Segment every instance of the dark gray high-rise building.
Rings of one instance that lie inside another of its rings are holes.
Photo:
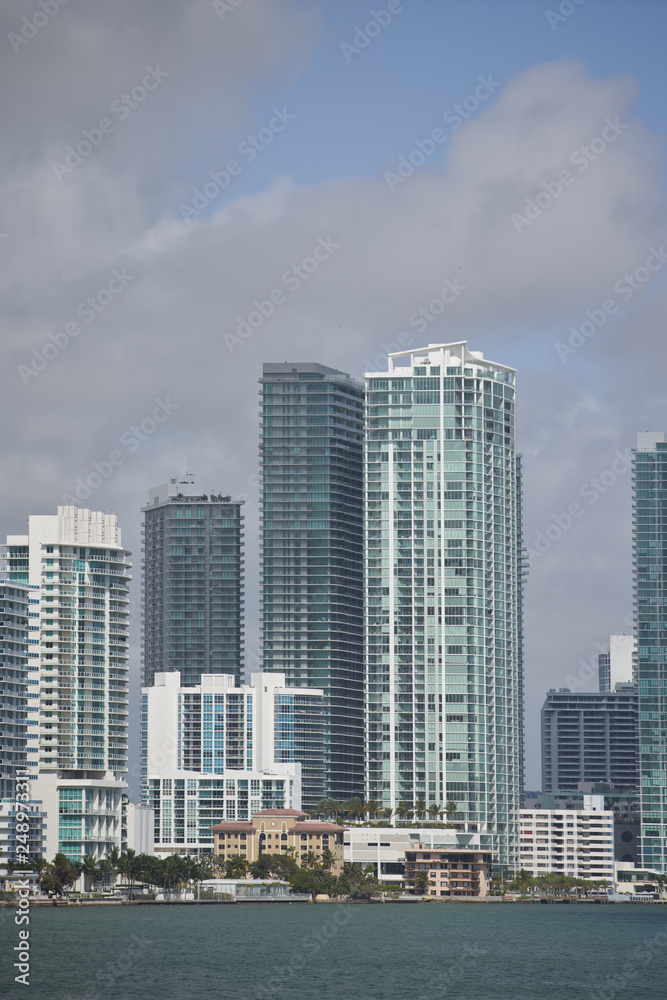
[[[150,491],[148,505],[144,507],[143,542],[143,685],[153,685],[155,672],[179,670],[183,686],[199,683],[202,674],[229,673],[241,681],[243,652],[243,572],[241,503],[216,494],[206,494],[187,476]]]
[[[549,691],[541,712],[542,732],[542,792],[576,792],[581,782],[607,784],[618,791],[637,792],[639,787],[638,749],[638,698],[636,686],[630,684],[618,684],[615,692],[572,692],[567,689]]]
[[[364,793],[363,498],[364,387],[349,375],[317,363],[270,363],[263,365],[261,465],[263,480],[262,539],[262,634],[264,670],[284,672],[288,686],[321,688],[324,693],[324,748],[327,796],[343,799]]]

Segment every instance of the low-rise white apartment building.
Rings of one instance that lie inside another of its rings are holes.
[[[520,814],[520,867],[533,876],[550,873],[563,874],[586,879],[607,879],[613,883],[615,874],[614,863],[614,813],[600,808],[593,807],[580,810],[552,810],[548,809],[522,810]],[[588,805],[598,806],[597,802]]]

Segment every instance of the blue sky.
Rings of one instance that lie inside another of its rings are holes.
[[[290,88],[257,94],[255,120],[258,128],[268,120],[278,99],[297,117],[290,127],[289,143],[279,136],[231,187],[228,198],[261,190],[277,175],[289,174],[301,185],[319,184],[339,177],[376,175],[391,167],[397,156],[440,125],[444,111],[473,92],[479,77],[490,74],[504,85],[527,67],[568,57],[583,60],[593,76],[608,77],[621,73],[635,77],[641,87],[635,113],[658,131],[664,130],[664,95],[667,90],[667,62],[664,58],[664,40],[667,35],[667,5],[657,0],[630,2],[587,0],[552,31],[544,11],[558,9],[539,0],[479,0],[473,3],[432,0],[406,0],[400,13],[358,54],[343,54],[340,45],[354,42],[355,31],[373,20],[372,11],[383,12],[387,7],[358,0],[323,0],[323,37],[308,66]],[[446,144],[432,162],[446,159]],[[227,148],[232,154],[237,143],[228,136]],[[239,141],[248,133],[238,131]]]

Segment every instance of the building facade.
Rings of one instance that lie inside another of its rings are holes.
[[[482,850],[490,850],[499,864],[514,864],[518,855],[518,816],[523,788],[522,585],[524,568],[521,526],[521,465],[516,450],[514,369],[488,361],[463,342],[391,354],[387,372],[367,373],[366,512],[367,722],[367,797],[394,811],[401,802],[433,804],[454,800],[467,823],[480,832]]]
[[[320,859],[325,851],[330,851],[332,856],[331,871],[336,875],[340,874],[343,864],[343,828],[335,824],[310,819],[307,814],[293,809],[266,809],[253,814],[249,822],[222,822],[213,827],[215,839],[214,853],[224,859],[237,854],[252,862],[259,859],[262,854],[286,854],[291,851],[299,866],[306,861],[311,851]]]
[[[616,684],[616,692],[572,692],[567,689],[549,691],[541,711],[542,773],[542,788],[544,792],[576,792],[581,782],[603,783],[612,786],[615,790],[636,793],[639,787],[639,725],[637,688],[631,684]]]
[[[187,771],[162,769],[159,776],[148,776],[147,804],[153,813],[153,840],[155,854],[208,854],[214,850],[213,827],[222,820],[233,823],[248,823],[252,813],[265,809],[300,809],[300,765],[281,765],[270,771],[229,771],[225,777]]]
[[[197,684],[202,675],[209,673],[229,673],[240,681],[243,667],[243,537],[242,504],[217,494],[205,494],[189,475],[149,491],[149,503],[143,509],[143,684],[152,685],[156,671],[180,670],[184,685]]]
[[[637,435],[637,447],[634,453],[633,482],[633,550],[635,621],[637,640],[636,678],[639,689],[639,753],[641,816],[642,864],[657,871],[667,871],[667,548],[667,443],[663,432],[645,432]]]
[[[262,477],[262,641],[264,670],[284,673],[289,687],[317,687],[324,692],[324,745],[327,795],[341,800],[364,792],[363,509],[363,385],[344,373],[316,363],[265,364],[261,381],[262,407],[261,467]]]
[[[599,796],[598,808],[565,811],[544,809],[521,810],[521,836],[520,867],[533,876],[550,873],[569,875],[573,877],[593,880],[604,879],[614,882],[614,816],[612,812],[602,809],[602,798]]]
[[[388,887],[403,887],[405,878],[405,860],[408,852],[412,852],[420,845],[420,849],[432,851],[442,850],[448,852],[480,850],[480,834],[443,828],[377,827],[362,827],[352,826],[344,831],[344,861],[361,865],[363,869],[372,866],[379,881]]]
[[[0,582],[0,800],[14,796],[17,771],[25,772],[27,763],[28,721],[28,589],[12,583]]]
[[[200,685],[182,687],[180,671],[155,674],[155,684],[142,690],[142,784],[146,790],[149,778],[158,778],[165,769],[223,775],[230,771],[273,771],[276,766],[300,764],[297,807],[314,808],[324,794],[323,713],[323,692],[313,688],[287,688],[283,673],[252,673],[250,685],[236,686],[232,675],[202,675]]]
[[[39,654],[28,661],[39,665],[38,771],[30,796],[42,802],[47,816],[46,854],[49,859],[59,851],[76,860],[87,854],[101,856],[120,843],[121,799],[127,767],[128,613],[129,553],[122,546],[116,515],[61,505],[55,515],[30,515],[27,536],[8,536],[4,554],[9,581],[30,586],[29,619],[36,631],[29,633],[29,650]]]
[[[609,651],[600,653],[598,657],[599,692],[611,692],[615,690],[617,684],[629,684],[633,682],[633,665],[636,652],[636,640],[633,635],[623,634],[609,636]]]
[[[121,853],[125,853],[129,848],[137,854],[154,854],[154,815],[152,809],[143,804],[134,804],[130,802],[128,796],[124,795],[122,800],[121,811]]]
[[[425,895],[439,897],[486,897],[488,893],[492,857],[489,853],[472,850],[453,850],[441,847],[435,848],[423,843],[415,843],[414,849],[405,853],[405,892],[410,895]],[[420,883],[420,874],[428,875],[428,884]]]

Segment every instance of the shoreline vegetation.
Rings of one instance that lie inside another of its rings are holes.
[[[626,899],[589,898],[555,899],[523,897],[511,898],[500,896],[474,897],[439,897],[417,896],[383,899],[318,899],[315,905],[357,905],[472,904],[512,905],[517,904],[544,905],[610,905],[630,903],[637,905],[667,905],[667,900],[634,899],[629,893]],[[32,899],[30,908],[113,906],[198,906],[221,905],[313,905],[315,900],[294,900],[259,898],[235,898],[231,899],[175,899],[171,900],[81,899]],[[16,902],[2,900],[0,907],[15,908]]]

